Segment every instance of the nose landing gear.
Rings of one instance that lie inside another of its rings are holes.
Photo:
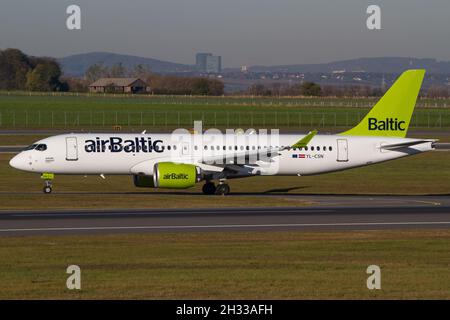
[[[44,173],[41,175],[41,179],[43,179],[45,184],[43,190],[44,193],[47,194],[51,193],[52,191],[52,181],[54,178],[54,174],[48,173]]]

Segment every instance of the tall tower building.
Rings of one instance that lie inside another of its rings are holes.
[[[212,53],[197,53],[196,56],[196,67],[197,71],[202,72],[206,72],[207,62],[207,58],[210,56],[212,56]]]
[[[211,53],[197,53],[196,56],[196,68],[198,72],[215,73],[220,73],[222,68],[222,63],[221,56],[215,56]]]
[[[206,72],[209,73],[220,73],[221,71],[221,56],[212,56],[212,55],[207,57],[206,68]]]

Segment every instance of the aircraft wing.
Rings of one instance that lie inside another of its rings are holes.
[[[308,134],[293,145],[292,144],[291,148],[302,148],[307,146],[308,144],[317,133],[318,131],[316,130],[312,130],[314,131],[310,131]]]

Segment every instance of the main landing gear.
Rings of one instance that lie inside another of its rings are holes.
[[[54,178],[54,174],[47,173],[43,173],[41,176],[41,177],[44,181],[44,185],[45,184],[43,188],[43,192],[46,194],[50,194],[52,191],[52,181]]]
[[[210,181],[208,181],[203,185],[202,190],[205,195],[214,195],[212,194],[219,195],[226,195],[230,193],[230,189],[229,185],[224,181],[226,180],[221,180],[217,186],[217,188],[214,183]]]

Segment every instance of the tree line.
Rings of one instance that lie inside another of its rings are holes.
[[[60,80],[62,73],[59,65],[53,58],[48,58],[28,56],[17,49],[7,49],[5,50],[0,50],[0,90],[18,90],[41,91],[68,91],[69,88],[67,83]]]

